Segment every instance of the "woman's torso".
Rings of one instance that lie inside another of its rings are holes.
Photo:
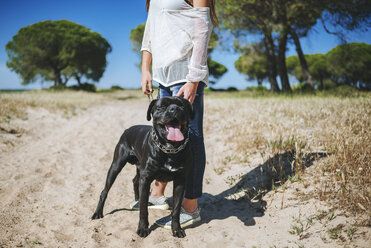
[[[151,0],[150,9],[149,13],[151,17],[150,25],[152,52],[152,69],[153,79],[163,85],[168,86],[187,81],[187,76],[189,72],[189,67],[192,56],[193,48],[194,44],[192,38],[195,20],[203,20],[196,12],[187,11],[194,9],[192,5],[184,0]],[[208,83],[208,74],[201,81]],[[204,40],[208,42],[206,35]]]

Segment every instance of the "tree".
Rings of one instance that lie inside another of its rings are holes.
[[[323,5],[319,4],[320,2],[313,1],[309,0],[291,0],[284,2],[287,4],[286,9],[286,15],[281,23],[285,26],[287,31],[294,43],[298,56],[303,76],[305,81],[313,88],[314,84],[305,56],[300,43],[300,37],[305,37],[308,33],[311,28],[317,23],[317,19],[321,17],[321,13],[323,12]]]
[[[328,52],[327,57],[327,61],[330,73],[333,80],[338,84],[345,84],[363,89],[371,89],[371,45],[364,43],[349,43],[347,44],[339,45]]]
[[[216,83],[215,81],[222,77],[228,70],[224,65],[211,59],[211,55],[213,51],[217,46],[218,45],[219,37],[215,32],[212,32],[208,46],[208,63],[209,73],[212,79],[210,82],[211,84],[215,84]]]
[[[301,69],[300,67],[300,63],[297,55],[294,55],[286,58],[286,62],[289,74],[295,76],[295,77],[298,81],[302,83],[304,80],[303,74]]]
[[[314,85],[317,85],[319,89],[324,89],[324,81],[330,78],[330,73],[328,67],[327,58],[325,54],[314,54],[312,55],[305,55],[305,59],[308,63],[308,70],[312,76],[313,81]],[[298,81],[302,83],[306,82],[306,76],[304,73],[300,64],[300,59],[296,56],[291,56],[286,59],[286,61],[289,73],[297,78]]]
[[[307,59],[309,65],[308,70],[309,68],[309,71],[313,77],[313,79],[318,85],[321,90],[325,89],[325,85],[324,84],[325,80],[330,78],[330,73],[328,68],[327,57],[326,55],[318,53],[319,54],[307,55],[305,56]]]
[[[248,80],[257,80],[258,85],[262,85],[263,81],[268,78],[267,67],[267,60],[265,54],[264,47],[264,43],[260,42],[261,43],[253,43],[247,46],[238,49],[243,52],[243,53],[235,63],[235,67],[240,73],[248,75]]]
[[[274,23],[275,22],[279,32],[277,40],[278,40],[278,55],[277,57],[279,74],[281,80],[282,90],[286,92],[291,92],[291,89],[288,76],[286,61],[286,54],[288,37],[290,24],[289,25],[288,14],[290,1],[280,0],[276,0],[278,1],[273,1],[273,11],[275,18],[273,18]]]
[[[20,29],[13,39],[7,43],[6,50],[8,57],[7,66],[21,76],[23,80],[22,84],[28,84],[34,82],[38,79],[45,81],[54,81],[54,86],[65,86],[70,78],[75,77],[80,84],[82,76],[97,82],[102,76],[107,65],[106,56],[112,49],[109,43],[99,34],[83,26],[67,20],[60,20],[58,21],[45,21],[36,23]]]
[[[348,85],[362,89],[371,90],[371,72],[369,68],[371,68],[371,45],[364,43],[349,43],[347,44],[339,45],[331,50],[326,54],[321,54],[305,55],[305,57],[308,62],[309,70],[313,77],[314,82],[318,85],[320,89],[324,89],[324,81],[329,79],[338,85]],[[301,82],[305,81],[305,77],[301,71],[298,56],[291,56],[286,59],[287,66],[289,70],[289,73],[293,75]]]
[[[308,32],[316,25],[317,20],[321,20],[324,27],[327,32],[338,36],[345,43],[345,39],[344,30],[348,31],[352,31],[357,29],[367,31],[367,27],[371,26],[371,2],[366,0],[341,0],[337,1],[329,0],[320,1],[304,0],[289,0],[281,2],[278,6],[278,8],[283,8],[286,4],[287,14],[287,18],[281,18],[280,23],[286,24],[286,26],[289,31],[291,38],[294,42],[302,70],[304,81],[313,87],[314,83],[312,77],[311,71],[308,67],[307,59],[302,50],[299,38],[307,36]],[[326,24],[328,24],[337,30],[334,31],[330,31]],[[277,13],[285,13],[282,10]]]
[[[217,80],[227,72],[228,70],[224,65],[211,59],[210,55],[213,51],[217,45],[219,37],[218,36],[214,31],[211,35],[209,44],[208,49],[208,56],[209,54],[208,61],[209,73],[211,77],[214,80],[210,80],[210,83],[213,84],[215,83],[215,80]],[[140,58],[141,59],[141,51],[140,53],[141,48],[144,31],[145,27],[145,23],[141,24],[140,24],[135,28],[130,31],[130,39],[132,43],[132,49]],[[140,60],[140,64],[135,64],[140,68],[141,64]]]
[[[136,28],[131,29],[130,33],[130,37],[129,37],[132,43],[132,50],[138,55],[140,59],[140,63],[136,64],[136,65],[140,70],[141,64],[141,49],[144,32],[146,23],[141,23],[143,24],[139,24]]]
[[[317,20],[322,20],[323,25],[327,31],[331,33],[325,24],[329,24],[335,27],[350,30],[361,29],[366,30],[371,24],[371,2],[366,0],[342,0],[338,1],[328,0],[319,1],[305,0],[220,0],[217,4],[219,17],[222,22],[222,29],[228,30],[238,39],[249,34],[259,34],[263,36],[267,60],[267,70],[273,91],[279,91],[278,86],[276,81],[277,71],[280,76],[283,91],[291,91],[287,75],[286,57],[285,59],[287,42],[292,39],[295,45],[298,55],[303,77],[305,82],[313,86],[313,79],[300,43],[300,37],[305,37],[317,22]],[[333,32],[336,34],[340,32]]]
[[[367,33],[368,28],[371,27],[371,2],[368,0],[340,0],[336,1],[330,0],[317,1],[324,6],[324,11],[320,19],[322,23],[324,28],[328,33],[336,35],[345,43],[345,37],[344,30],[349,31],[360,30]],[[330,29],[328,25],[330,25]]]
[[[215,84],[217,80],[223,76],[228,70],[224,65],[213,60],[209,57],[208,59],[208,63],[209,73],[212,79],[208,81],[212,84]]]
[[[277,76],[276,47],[274,41],[273,33],[275,26],[272,18],[274,14],[273,9],[272,0],[221,0],[217,2],[218,15],[222,23],[221,28],[229,31],[237,38],[244,37],[250,33],[259,34],[263,36],[263,40],[265,47],[265,54],[267,61],[267,72],[272,91],[276,92],[280,91],[276,78]]]

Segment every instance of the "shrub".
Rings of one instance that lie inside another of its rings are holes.
[[[309,84],[303,83],[299,83],[299,84],[292,86],[292,89],[293,93],[306,94],[310,93],[314,93],[314,89]]]
[[[110,89],[113,90],[125,90],[123,88],[117,85],[113,85],[113,87],[112,85]]]
[[[260,85],[259,85],[258,86],[254,86],[248,87],[245,89],[249,91],[253,91],[264,92],[269,90],[264,86]]]
[[[81,90],[91,92],[96,92],[96,88],[94,84],[86,83],[85,83],[78,85],[74,85],[67,88],[69,88],[75,90]]]
[[[335,96],[342,97],[358,97],[360,94],[360,90],[357,89],[351,86],[346,85],[342,85],[337,87],[327,90],[329,91],[325,92]]]

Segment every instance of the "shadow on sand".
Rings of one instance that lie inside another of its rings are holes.
[[[328,155],[327,153],[309,153],[305,155],[298,156],[293,152],[286,152],[281,154],[277,154],[252,170],[246,174],[241,176],[238,182],[232,187],[216,195],[204,193],[199,202],[201,208],[205,211],[201,211],[202,223],[207,223],[213,220],[220,220],[235,216],[247,226],[255,225],[254,217],[263,217],[267,204],[262,198],[266,194],[274,187],[284,184],[287,180],[295,175],[295,170],[302,170],[313,165],[313,162]]]

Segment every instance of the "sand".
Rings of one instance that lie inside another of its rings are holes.
[[[170,230],[156,228],[153,224],[156,219],[168,215],[171,211],[149,210],[149,221],[153,230],[147,238],[140,238],[136,233],[139,212],[127,210],[129,205],[133,200],[132,179],[135,173],[135,166],[127,164],[117,179],[110,192],[104,210],[105,218],[97,220],[90,219],[96,207],[99,195],[104,186],[106,174],[112,159],[114,148],[120,136],[125,129],[136,124],[151,124],[145,120],[148,103],[145,99],[134,99],[123,101],[112,101],[90,107],[85,110],[78,110],[73,116],[57,112],[52,113],[42,108],[27,109],[28,118],[24,120],[16,120],[14,124],[28,131],[21,135],[9,134],[1,131],[0,135],[12,136],[14,146],[7,147],[3,143],[0,158],[0,247],[224,247],[345,247],[366,247],[371,244],[369,227],[358,227],[352,241],[343,233],[344,239],[330,239],[328,230],[339,225],[350,225],[353,221],[338,211],[331,214],[329,205],[312,199],[303,200],[295,194],[298,188],[303,188],[300,182],[286,182],[287,187],[268,192],[260,199],[251,200],[238,194],[233,195],[235,186],[241,178],[253,183],[257,173],[266,161],[257,155],[252,156],[248,162],[228,164],[226,172],[220,173],[215,169],[223,166],[222,162],[228,148],[220,137],[223,133],[223,118],[209,108],[212,100],[206,101],[206,112],[205,127],[218,120],[220,128],[205,128],[205,139],[208,161],[205,177],[204,194],[200,201],[202,221],[200,225],[186,229],[186,239],[173,238]],[[309,177],[314,174],[318,159],[306,172]],[[295,226],[303,226],[303,231],[298,234],[290,234],[295,230]],[[172,188],[170,184],[165,194],[170,197]],[[227,179],[236,178],[235,182]]]

